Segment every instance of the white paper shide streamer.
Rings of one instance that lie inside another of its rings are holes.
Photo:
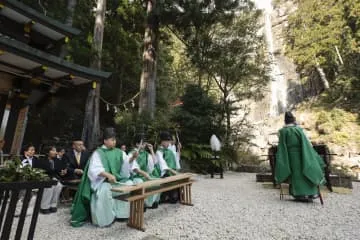
[[[215,134],[213,134],[210,139],[210,145],[212,150],[215,151],[220,151],[221,149],[221,143],[220,141]]]

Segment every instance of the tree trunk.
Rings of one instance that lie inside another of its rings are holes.
[[[94,149],[99,143],[100,137],[100,122],[99,117],[100,109],[99,111],[100,89],[101,85],[99,81],[93,84],[93,88],[89,92],[86,108],[84,124],[82,138],[87,146],[90,150]],[[98,70],[101,70],[101,58],[103,39],[104,28],[106,7],[106,0],[97,0],[97,5],[96,9],[94,30],[93,45],[93,50],[95,54],[91,67]]]
[[[322,83],[325,90],[328,89],[329,89],[329,83],[327,79],[324,71],[320,66],[318,63],[316,66],[316,69],[320,77],[320,79]]]
[[[226,144],[229,144],[230,140],[231,130],[231,112],[230,105],[229,101],[226,101],[225,107],[226,119]]]
[[[68,0],[67,7],[68,14],[66,19],[65,21],[65,25],[72,27],[73,23],[73,17],[75,9],[77,2],[77,0]],[[67,44],[65,44],[61,47],[60,58],[65,58],[68,53],[68,48]]]
[[[139,111],[140,114],[145,112],[149,114],[153,119],[155,110],[156,90],[156,61],[157,39],[158,25],[158,21],[154,12],[156,5],[156,0],[147,0],[147,25],[145,30],[144,43],[143,62],[143,66],[140,83]]]
[[[123,85],[123,75],[122,73],[126,71],[122,66],[121,69],[119,72],[120,73],[118,81],[118,86],[117,86],[118,88],[117,103],[121,103],[123,99],[122,93],[123,93],[124,86]],[[116,62],[115,65],[115,69],[119,69],[120,67]]]
[[[223,93],[223,107],[224,105],[223,114],[223,118],[225,121],[225,144],[229,144],[230,139],[231,127],[231,113],[230,104],[230,100],[228,100],[229,94],[227,90],[226,89],[226,85],[225,85]]]

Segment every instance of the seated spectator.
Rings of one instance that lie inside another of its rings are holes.
[[[57,152],[55,146],[49,146],[46,150],[47,155],[44,159],[37,161],[41,164],[37,167],[44,170],[45,170],[49,177],[54,180],[58,180],[67,174],[67,170],[65,162],[62,161],[57,158]],[[55,185],[50,188],[45,188],[41,202],[40,211],[41,213],[46,214],[52,213],[57,211],[57,205],[62,188],[62,184],[58,181],[56,185]],[[35,165],[33,162],[33,168]]]
[[[65,157],[64,156],[66,152],[65,148],[61,147],[57,147],[57,158],[60,160],[66,161]]]
[[[90,156],[89,152],[85,151],[84,149],[85,149],[83,141],[79,139],[77,139],[73,141],[72,145],[72,149],[65,154],[64,157],[66,159],[68,172],[65,178],[70,180],[71,179],[81,179],[84,170],[88,160]]]
[[[22,165],[24,166],[29,165],[32,167],[38,168],[39,164],[39,160],[35,155],[35,146],[32,144],[27,144],[23,149],[23,155],[21,159],[22,161]]]
[[[39,159],[33,155],[35,155],[35,148],[33,144],[29,144],[24,147],[23,152],[24,155],[22,159],[22,165],[25,166],[29,165],[33,168],[43,169],[53,180],[57,180],[61,177],[66,175],[67,169],[66,171],[66,166],[63,161],[57,159],[56,156],[57,152],[55,147],[53,146],[48,147],[46,152],[47,156],[43,159]],[[40,213],[47,214],[57,211],[57,204],[62,188],[61,182],[58,182],[57,185],[44,189],[43,197],[42,198],[40,208]]]

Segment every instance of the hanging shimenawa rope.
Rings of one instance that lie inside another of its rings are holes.
[[[131,103],[131,107],[134,108],[135,106],[135,99],[139,96],[140,92],[139,92],[134,95],[134,96],[127,100],[121,103],[111,103],[100,96],[100,100],[102,101],[106,104],[106,108],[108,112],[109,111],[111,106],[113,108],[115,113],[119,112],[118,111],[118,107],[123,106],[125,110],[129,110],[128,109],[126,105],[130,103]]]

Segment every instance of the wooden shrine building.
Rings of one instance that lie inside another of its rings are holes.
[[[80,34],[79,30],[67,26],[38,12],[23,4],[15,0],[0,0],[0,139],[5,139],[4,153],[19,154],[26,128],[27,116],[29,106],[35,105],[41,100],[63,88],[75,87],[82,84],[88,84],[94,81],[100,81],[108,79],[112,73],[99,71],[68,62],[59,57],[61,49],[70,39]]]

